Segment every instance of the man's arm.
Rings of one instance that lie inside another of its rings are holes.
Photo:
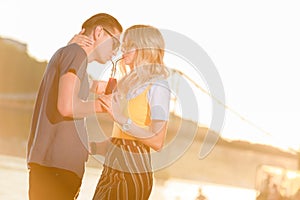
[[[58,97],[58,101],[57,106],[58,110],[62,116],[67,117],[80,118],[85,117],[96,112],[102,112],[103,110],[101,106],[101,104],[99,100],[91,101],[84,101],[78,97],[79,92],[81,83],[79,78],[73,73],[71,72],[67,72],[67,73],[61,76],[59,82]]]
[[[97,80],[93,80],[91,84],[90,91],[93,93],[99,94],[103,94],[105,92],[106,84],[107,86],[107,81]]]

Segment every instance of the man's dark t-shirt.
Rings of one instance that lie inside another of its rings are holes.
[[[68,170],[74,172],[81,178],[83,177],[85,163],[88,157],[88,145],[85,118],[75,119],[68,117],[63,117],[59,112],[57,108],[57,102],[59,81],[60,77],[68,72],[72,72],[80,79],[81,83],[79,94],[79,98],[86,101],[89,94],[89,89],[88,76],[86,71],[87,63],[87,56],[84,50],[76,44],[71,44],[58,50],[50,60],[43,77],[36,100],[35,107],[32,119],[31,129],[27,148],[27,161],[30,167],[30,163],[34,163],[49,167],[54,167]]]

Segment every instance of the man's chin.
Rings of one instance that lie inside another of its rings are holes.
[[[96,61],[100,64],[105,64],[110,60],[98,60]]]

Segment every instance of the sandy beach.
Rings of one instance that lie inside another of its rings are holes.
[[[216,185],[205,183],[197,183],[189,181],[179,180],[170,180],[162,184],[158,181],[154,179],[154,185],[150,200],[191,200],[195,199],[200,185],[204,194],[208,197],[209,200],[232,199],[241,200],[239,199],[248,200],[255,200],[255,192],[252,190]],[[15,157],[3,155],[0,155],[0,199],[11,200],[28,200],[27,190],[28,192],[28,171],[26,167],[26,162],[24,158]],[[86,172],[84,176],[80,194],[77,200],[87,200],[92,199],[93,194],[102,169],[87,167]]]

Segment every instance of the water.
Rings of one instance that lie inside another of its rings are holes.
[[[203,193],[210,200],[220,200],[224,199],[239,200],[255,200],[255,191],[241,188],[205,183],[174,179],[170,179],[162,183],[161,181],[154,180],[154,185],[150,200],[194,200],[197,196],[199,187],[201,187]],[[0,199],[9,200],[28,200],[28,172],[25,159],[21,158],[0,155]],[[84,176],[80,194],[77,200],[90,200],[92,197],[98,180],[100,176],[101,170],[99,169],[88,167]]]

